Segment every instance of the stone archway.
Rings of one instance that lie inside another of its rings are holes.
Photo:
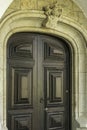
[[[0,121],[2,125],[3,130],[6,125],[6,51],[8,38],[13,34],[17,32],[35,32],[47,34],[52,35],[57,37],[61,37],[62,39],[66,40],[70,47],[72,52],[72,63],[71,61],[72,67],[72,111],[72,130],[74,130],[79,127],[86,127],[86,123],[80,122],[82,118],[83,119],[87,120],[86,119],[84,115],[86,115],[86,96],[87,98],[86,89],[86,39],[86,34],[83,29],[78,26],[78,24],[74,24],[70,19],[67,19],[60,17],[61,15],[58,17],[53,16],[53,17],[51,20],[47,14],[47,19],[46,20],[46,16],[43,11],[32,11],[26,10],[24,11],[20,10],[22,11],[18,11],[9,15],[5,18],[2,21],[0,28],[1,32],[0,33],[0,75],[0,81],[1,89],[0,94],[1,92],[0,101],[1,106],[0,115]],[[79,118],[79,125],[81,126],[78,126],[78,123],[76,123],[78,120]],[[56,21],[54,25],[53,20]],[[44,25],[43,27],[44,20],[45,21],[46,21]]]

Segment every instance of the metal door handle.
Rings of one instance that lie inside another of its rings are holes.
[[[48,111],[48,108],[45,108],[45,111]]]
[[[67,93],[70,91],[66,90],[66,94]]]

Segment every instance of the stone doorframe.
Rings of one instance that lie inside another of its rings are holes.
[[[60,37],[63,39],[68,43],[71,50],[72,57],[71,61],[72,71],[72,114],[72,130],[77,130],[75,129],[82,130],[86,130],[87,125],[86,120],[87,120],[86,116],[87,108],[87,102],[86,98],[87,98],[86,78],[86,42],[87,36],[83,28],[81,28],[76,24],[68,19],[64,18],[59,18],[56,23],[48,19],[48,21],[46,21],[47,19],[45,14],[44,16],[44,11],[37,11],[31,10],[33,11],[26,10],[28,11],[18,11],[9,15],[5,18],[2,21],[0,27],[0,125],[1,129],[0,130],[6,130],[6,85],[6,70],[7,68],[6,61],[7,55],[6,57],[7,42],[10,36],[15,33],[18,32],[35,32],[47,34],[58,37]],[[53,20],[56,21],[56,20],[57,19]]]

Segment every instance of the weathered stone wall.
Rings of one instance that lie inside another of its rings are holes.
[[[2,18],[5,17],[13,12],[15,12],[21,10],[38,10],[42,11],[44,6],[53,5],[51,4],[55,3],[56,0],[14,0],[3,16]],[[76,22],[86,29],[87,29],[87,20],[83,14],[83,13],[79,7],[71,0],[58,0],[58,2],[61,7],[63,11],[62,12],[63,16],[67,17],[68,18],[72,19],[72,21]]]
[[[14,0],[13,2],[7,10],[0,21],[0,106],[0,120],[1,128],[0,130],[4,129],[5,130],[6,120],[6,68],[6,53],[7,41],[10,36],[14,33],[24,31],[44,33],[53,35],[58,37],[60,36],[61,37],[67,41],[72,51],[72,79],[73,83],[72,84],[73,88],[72,89],[72,130],[76,130],[78,127],[78,130],[86,130],[87,128],[87,116],[86,118],[87,111],[87,78],[86,80],[87,74],[86,59],[87,33],[87,20],[84,15],[80,8],[77,7],[72,1],[73,0],[57,0],[57,4],[55,4],[56,0]]]

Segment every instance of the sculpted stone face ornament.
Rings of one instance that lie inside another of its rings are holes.
[[[62,13],[62,8],[60,4],[59,5],[57,1],[53,6],[52,9],[52,15],[58,17],[60,17]]]
[[[56,1],[53,5],[49,5],[45,7],[44,8],[44,12],[47,17],[45,22],[44,25],[44,26],[49,27],[49,26],[54,27],[58,26],[57,25],[57,21],[58,23],[60,16],[61,18],[62,12],[62,5],[60,4]]]

